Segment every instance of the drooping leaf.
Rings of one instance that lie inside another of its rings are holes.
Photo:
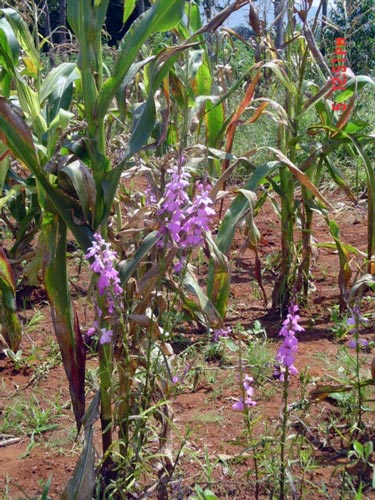
[[[96,482],[95,471],[95,449],[93,441],[93,433],[94,435],[93,425],[99,417],[100,413],[99,407],[100,403],[100,393],[98,390],[92,401],[82,420],[84,428],[84,436],[85,438],[83,450],[75,467],[74,471],[65,488],[60,500],[91,500],[94,490]]]
[[[34,69],[34,72],[37,73],[40,69],[40,65],[39,54],[35,46],[33,38],[27,25],[20,14],[15,10],[11,8],[4,8],[0,10],[4,15],[6,19],[10,25],[20,45],[25,52],[25,58],[29,58]]]
[[[375,283],[375,279],[373,275],[371,274],[365,274],[356,279],[355,283],[351,289],[350,290],[348,300],[349,304],[353,303],[356,297],[360,296],[363,290],[364,289],[369,287],[374,288]],[[375,275],[375,268],[374,270],[373,269]]]
[[[226,141],[225,150],[227,153],[231,153],[233,145],[235,132],[239,122],[241,116],[251,102],[255,93],[255,89],[260,77],[260,71],[258,71],[248,86],[246,90],[245,95],[232,116],[228,125],[226,132]],[[222,173],[228,168],[229,164],[229,160],[224,160],[222,167]]]
[[[18,63],[18,59],[20,51],[20,47],[13,31],[8,21],[4,18],[0,18],[0,43],[16,66]],[[0,62],[2,66],[6,65],[5,61],[3,61],[0,56]]]
[[[340,236],[340,230],[338,224],[334,221],[327,219],[328,226],[331,236],[333,237],[339,256],[340,269],[339,270],[338,281],[340,292],[340,307],[342,311],[346,304],[348,296],[348,289],[350,280],[352,275],[352,271],[349,264],[350,254],[345,244],[341,241]]]
[[[67,228],[60,216],[47,213],[44,217],[42,242],[44,249],[43,268],[45,284],[49,300],[55,332],[62,356],[65,371],[68,378],[70,391],[77,427],[80,428],[85,409],[85,393],[84,389],[85,375],[85,354],[82,336],[79,329],[78,318],[74,315],[67,274],[66,249]]]
[[[92,173],[84,163],[78,159],[69,163],[60,170],[58,174],[58,178],[64,175],[68,177],[72,184],[80,202],[86,222],[88,220],[93,227],[94,224],[93,218],[95,212],[96,192],[96,188],[94,179]]]
[[[279,150],[275,148],[271,147],[264,147],[273,152],[278,159],[280,161],[285,164],[301,184],[305,187],[329,208],[332,208],[329,202],[325,198],[319,191],[307,175],[303,172],[288,158]]]
[[[374,258],[375,250],[375,177],[372,165],[369,157],[360,143],[355,137],[351,136],[351,140],[354,147],[362,161],[366,175],[367,183],[368,210],[367,208],[368,216],[368,222],[367,249],[368,267],[369,273]]]
[[[71,101],[73,89],[73,82],[79,78],[79,74],[75,63],[63,63],[50,71],[41,86],[40,93],[40,100],[42,104],[48,98],[48,122],[50,123],[58,113],[61,108],[66,110],[69,108]]]
[[[15,352],[18,350],[22,335],[20,323],[16,314],[16,297],[15,280],[13,270],[2,248],[0,246],[0,331],[11,350]]]
[[[193,293],[198,300],[200,310],[203,314],[206,319],[206,321],[210,326],[214,328],[218,328],[222,327],[222,319],[218,311],[214,305],[205,293],[199,284],[189,264],[183,279],[183,285],[189,292]]]
[[[0,97],[0,137],[10,150],[14,156],[26,165],[35,176],[40,184],[39,188],[39,202],[43,206],[47,195],[49,204],[59,213],[72,232],[74,234],[82,249],[86,250],[91,243],[93,231],[88,225],[84,225],[76,224],[73,212],[77,209],[77,205],[72,198],[65,196],[62,192],[51,185],[46,174],[41,167],[33,142],[33,138],[30,130],[21,116],[18,115],[13,109],[6,99]]]
[[[136,251],[133,257],[125,261],[121,261],[118,266],[119,268],[120,279],[122,284],[126,284],[129,279],[135,272],[139,264],[155,245],[159,241],[160,237],[158,235],[157,231],[153,231],[146,236]]]
[[[231,274],[228,259],[225,254],[220,251],[210,235],[206,234],[206,238],[210,252],[210,260],[209,273],[207,281],[207,295],[222,318],[224,318],[226,313],[228,303],[230,288],[230,278]]]

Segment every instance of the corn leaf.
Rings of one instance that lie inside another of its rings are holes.
[[[77,426],[79,430],[85,409],[85,393],[84,389],[85,375],[85,354],[82,337],[79,330],[78,319],[74,316],[67,274],[66,251],[67,226],[59,216],[47,213],[44,218],[42,243],[44,251],[43,266],[44,280],[50,304],[55,332],[62,356],[65,371],[69,382],[69,387]]]
[[[111,77],[105,81],[99,93],[96,106],[96,112],[98,121],[103,120],[111,101],[115,95],[130,67],[134,61],[147,38],[153,33],[167,31],[175,27],[179,22],[182,17],[185,1],[183,0],[176,0],[172,2],[169,0],[158,0],[155,4],[136,20],[124,37],[120,48],[119,55],[117,60]]]
[[[41,86],[40,93],[40,100],[42,104],[48,97],[48,122],[50,123],[58,113],[61,108],[66,110],[70,107],[73,91],[73,82],[79,78],[79,74],[76,65],[73,63],[64,63],[53,69],[50,73],[49,73]]]
[[[185,275],[182,282],[183,286],[190,292],[194,294],[198,300],[199,304],[199,309],[203,314],[208,324],[209,325],[214,328],[218,328],[222,327],[222,318],[218,311],[212,302],[200,286],[190,266],[188,264]],[[213,285],[211,288],[213,289]]]
[[[39,72],[40,68],[40,63],[39,54],[35,46],[33,38],[27,25],[19,13],[15,10],[11,8],[4,8],[0,10],[3,14],[10,25],[17,39],[19,44],[25,52],[24,61],[26,58],[30,60],[30,64],[33,69],[34,77]]]
[[[15,65],[17,65],[20,52],[20,47],[13,31],[8,21],[4,18],[0,18],[0,44],[4,49]],[[6,62],[0,57],[0,63],[2,66],[6,66]]]
[[[226,313],[230,289],[230,267],[228,259],[218,248],[216,244],[210,236],[206,234],[206,240],[208,244],[210,252],[210,261],[209,272],[207,282],[207,295],[222,318],[224,318]]]
[[[238,224],[246,211],[250,207],[248,198],[241,192],[233,201],[226,213],[220,225],[216,242],[220,251],[227,255],[231,247],[233,240],[235,231]],[[257,168],[249,180],[243,188],[247,191],[255,191],[258,184],[263,180],[265,176],[269,174],[276,169],[276,165],[273,163],[266,164]]]
[[[16,299],[15,277],[11,266],[2,248],[0,246],[0,318],[1,332],[10,349],[14,352],[18,350],[21,339],[21,327],[16,314]]]
[[[42,191],[44,190],[47,195],[50,206],[58,212],[75,236],[82,249],[86,250],[91,243],[93,231],[88,225],[77,224],[74,213],[79,207],[77,202],[73,199],[67,196],[61,191],[50,184],[47,176],[41,167],[38,157],[35,150],[31,133],[23,119],[14,111],[9,103],[4,98],[0,97],[0,138],[4,141],[15,157],[21,161],[30,169],[37,179],[40,184],[39,193],[40,203],[45,195]]]
[[[90,405],[82,420],[84,427],[84,437],[85,435],[84,447],[76,465],[72,476],[69,480],[60,500],[91,500],[96,483],[95,472],[95,448],[93,442],[93,433],[94,435],[93,425],[99,417],[100,391],[98,391]]]
[[[160,238],[157,232],[154,231],[146,236],[136,251],[134,255],[131,259],[126,260],[119,263],[119,272],[122,285],[126,283],[132,275],[133,275],[142,259],[146,256],[159,240]]]
[[[332,208],[330,204],[319,191],[307,175],[302,172],[297,166],[279,150],[275,148],[271,147],[264,147],[273,152],[280,162],[286,165],[299,182],[305,187],[329,208]]]
[[[345,306],[347,301],[348,295],[348,289],[350,280],[352,275],[352,271],[349,264],[350,254],[348,248],[345,243],[341,241],[340,236],[340,230],[338,224],[334,221],[327,219],[328,226],[331,236],[333,237],[339,256],[340,269],[339,270],[338,281],[340,292],[340,305],[341,311]]]
[[[123,24],[125,24],[131,15],[134,10],[135,6],[135,0],[124,0],[123,20]]]

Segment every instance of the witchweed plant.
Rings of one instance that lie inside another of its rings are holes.
[[[295,333],[304,331],[304,328],[299,325],[300,316],[298,314],[298,306],[293,302],[289,305],[287,318],[284,321],[281,329],[279,335],[284,338],[282,345],[279,348],[276,357],[275,375],[283,382],[283,404],[281,428],[280,451],[279,491],[279,496],[280,500],[284,500],[286,494],[287,460],[286,449],[287,431],[289,416],[288,404],[289,386],[289,382],[290,376],[298,374],[298,372],[294,364],[296,353],[298,349],[298,340]]]

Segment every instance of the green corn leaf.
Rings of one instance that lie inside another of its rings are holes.
[[[17,65],[20,52],[20,47],[16,37],[8,21],[4,18],[0,18],[0,44],[5,50],[15,65]],[[6,63],[0,57],[0,64],[5,67]]]
[[[67,110],[71,103],[73,88],[73,82],[79,78],[79,73],[75,64],[73,63],[64,63],[50,71],[41,86],[40,93],[40,99],[41,105],[48,97],[48,122],[51,122],[55,117],[61,108]]]
[[[358,203],[357,202],[356,198],[349,186],[336,166],[329,156],[325,154],[324,158],[324,162],[327,167],[329,173],[334,181],[347,195],[354,203]]]
[[[244,194],[240,193],[233,201],[226,213],[219,228],[217,236],[217,245],[221,252],[227,255],[231,247],[233,240],[235,231],[238,224],[244,215],[245,211],[249,209],[249,199]],[[255,191],[258,184],[268,175],[274,170],[276,169],[276,165],[272,162],[270,164],[266,164],[257,168],[250,179],[246,184],[244,188],[247,191]]]
[[[65,371],[68,379],[72,403],[78,430],[85,410],[85,393],[84,389],[85,375],[85,354],[82,336],[79,329],[77,316],[74,316],[67,274],[66,247],[67,228],[60,216],[46,213],[43,221],[42,234],[44,280],[49,300],[55,332],[62,356]]]
[[[371,161],[367,154],[358,140],[356,140],[354,136],[350,136],[353,145],[363,163],[366,174],[367,182],[368,210],[368,242],[367,247],[369,272],[370,270],[371,262],[374,258],[375,252],[375,177]]]
[[[156,108],[153,94],[149,94],[146,102],[141,104],[136,110],[133,115],[134,117],[133,129],[130,142],[129,143],[129,149],[127,153],[128,156],[132,156],[136,152],[140,150],[146,143],[151,134],[154,127],[156,116]]]
[[[133,257],[125,261],[121,261],[118,266],[121,283],[125,284],[135,272],[139,264],[155,245],[159,240],[160,238],[157,231],[153,231],[146,236],[136,251]]]
[[[135,114],[134,127],[129,143],[129,147],[126,156],[129,157],[142,148],[146,143],[152,132],[155,123],[156,111],[154,98],[154,94],[173,65],[179,53],[185,50],[190,46],[177,46],[163,50],[151,64],[150,75],[150,87],[147,100],[138,107]]]
[[[269,68],[273,71],[275,75],[285,88],[293,95],[298,95],[298,89],[296,84],[290,80],[283,66],[282,61],[278,60],[276,61],[271,61],[263,65],[263,69]]]
[[[72,232],[75,236],[82,249],[86,250],[91,243],[93,231],[88,225],[77,224],[76,221],[75,211],[79,208],[75,200],[67,196],[61,191],[50,184],[46,174],[41,167],[38,157],[35,150],[31,133],[23,119],[14,111],[9,103],[4,98],[0,97],[0,135],[15,157],[24,163],[32,172],[38,180],[39,202],[43,204],[47,194],[48,201],[52,206],[61,216]]]
[[[188,264],[182,283],[185,288],[196,296],[198,300],[200,309],[207,321],[210,326],[214,328],[218,328],[222,327],[222,319],[219,313],[209,298],[204,292],[200,286],[194,274],[189,265]]]
[[[18,193],[24,189],[24,186],[21,184],[16,184],[11,187],[11,188],[7,193],[6,195],[0,198],[0,210],[2,210],[12,198],[16,197]]]
[[[11,8],[4,8],[0,10],[3,14],[10,25],[16,37],[19,44],[25,52],[23,59],[27,68],[32,68],[33,75],[36,76],[40,70],[40,64],[39,53],[35,46],[33,38],[26,23],[18,12]]]
[[[133,12],[135,7],[135,0],[124,0],[123,20],[123,24],[125,24]]]
[[[352,271],[349,264],[350,254],[348,249],[344,242],[341,241],[340,236],[340,230],[338,224],[334,221],[327,219],[326,220],[328,224],[329,231],[335,242],[339,257],[340,269],[339,268],[338,282],[340,290],[340,305],[341,309],[345,307],[346,301],[348,297],[348,288],[350,280],[352,275]]]
[[[199,30],[202,26],[201,15],[199,7],[197,3],[193,2],[190,2],[185,4],[185,14],[188,19],[189,26],[191,33],[194,33]]]
[[[18,350],[21,339],[21,326],[16,314],[16,294],[14,273],[10,264],[2,248],[0,246],[0,320],[1,332],[10,349],[14,352]]]
[[[226,313],[230,289],[230,268],[228,258],[219,249],[209,234],[207,234],[206,237],[210,252],[210,259],[209,272],[207,282],[207,295],[222,318],[224,318]]]
[[[14,275],[13,270],[2,248],[0,246],[0,289],[3,295],[2,300],[2,305],[14,313],[16,309],[15,300],[16,289],[15,288],[15,279]]]
[[[2,142],[0,140],[0,157],[4,158],[0,161],[0,193],[4,192],[3,191],[4,183],[9,169],[10,163],[10,158],[8,154],[7,154],[9,150],[8,149],[6,145]],[[0,198],[0,208],[2,208],[1,203],[2,198]]]
[[[76,160],[70,163],[69,163],[59,171],[58,176],[66,175],[70,180],[79,199],[83,213],[85,217],[85,221],[89,221],[93,226],[93,217],[95,212],[96,196],[96,188],[94,179],[92,173],[84,163],[80,160]]]
[[[124,37],[120,48],[119,55],[117,60],[111,77],[105,81],[101,89],[97,100],[96,111],[97,121],[103,120],[111,101],[115,95],[129,69],[147,38],[153,33],[167,31],[175,27],[181,19],[185,2],[184,0],[157,0],[155,4],[136,20]]]
[[[209,99],[206,103],[206,112],[204,116],[206,127],[206,136],[207,146],[210,147],[220,149],[222,143],[224,131],[223,127],[225,118],[224,111],[224,107],[223,103],[219,105],[214,105]]]

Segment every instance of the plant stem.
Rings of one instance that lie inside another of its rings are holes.
[[[283,399],[284,404],[282,418],[282,431],[280,447],[280,478],[279,476],[280,493],[279,500],[284,500],[285,496],[285,474],[286,470],[285,463],[285,455],[286,433],[288,417],[288,399],[289,377],[289,373],[287,365],[286,370],[284,376]]]
[[[109,452],[112,444],[112,418],[111,395],[112,357],[112,344],[99,344],[99,369],[100,383],[101,405],[101,416],[100,414],[102,433],[102,438],[103,456],[105,457],[103,465],[106,466],[111,463],[111,456]]]

